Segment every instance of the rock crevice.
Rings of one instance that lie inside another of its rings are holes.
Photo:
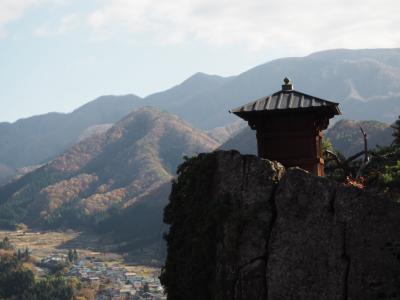
[[[346,231],[346,223],[342,223],[342,228],[343,226],[342,233],[342,259],[344,263],[345,267],[344,275],[343,276],[343,284],[342,282],[343,290],[343,300],[347,300],[348,298],[348,283],[351,260],[350,256],[347,254],[346,243],[347,236]]]

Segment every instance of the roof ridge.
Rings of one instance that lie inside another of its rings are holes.
[[[292,90],[281,90],[274,93],[268,96],[263,97],[245,104],[241,106],[231,109],[230,112],[235,114],[242,113],[257,112],[266,111],[270,112],[275,111],[291,110],[302,109],[319,109],[317,108],[331,109],[334,114],[341,114],[339,107],[338,108],[339,103],[310,95],[306,93],[294,89]]]

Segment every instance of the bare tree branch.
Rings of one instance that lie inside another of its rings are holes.
[[[365,153],[364,150],[361,151],[353,155],[346,159],[346,163],[349,163],[357,158],[361,156]]]
[[[335,162],[336,162],[339,168],[343,169],[344,173],[347,175],[349,173],[349,169],[348,166],[347,161],[343,161],[338,154],[334,152],[327,149],[324,152],[328,155],[332,157]]]
[[[367,135],[364,131],[362,127],[360,126],[361,133],[363,134],[364,142],[364,163],[367,163],[369,161],[368,148],[368,144]]]
[[[360,125],[360,130],[363,135],[364,141],[364,149],[363,154],[364,152],[364,158],[363,162],[360,167],[357,173],[356,178],[356,179],[360,177],[361,177],[362,174],[367,165],[369,164],[370,160],[369,154],[368,151],[368,144],[367,135],[366,133]]]

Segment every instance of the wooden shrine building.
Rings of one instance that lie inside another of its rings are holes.
[[[341,113],[337,103],[325,100],[296,91],[288,78],[285,78],[282,86],[282,90],[275,93],[239,107],[233,109],[230,111],[248,122],[249,126],[256,131],[258,152],[259,157],[278,161],[286,167],[291,167],[298,166],[318,176],[324,176],[324,162],[322,154],[322,131],[328,127],[329,119]]]

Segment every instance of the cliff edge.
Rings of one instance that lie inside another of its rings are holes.
[[[235,151],[219,151],[202,155],[188,160],[179,167],[178,178],[173,185],[169,203],[164,212],[164,221],[171,226],[166,237],[168,253],[161,279],[167,291],[169,300],[184,299],[224,299],[229,300],[266,299],[270,300],[295,299],[400,299],[400,204],[357,189],[340,185],[326,178],[316,177],[298,168],[284,169],[279,163],[261,159],[251,155],[242,155]]]

